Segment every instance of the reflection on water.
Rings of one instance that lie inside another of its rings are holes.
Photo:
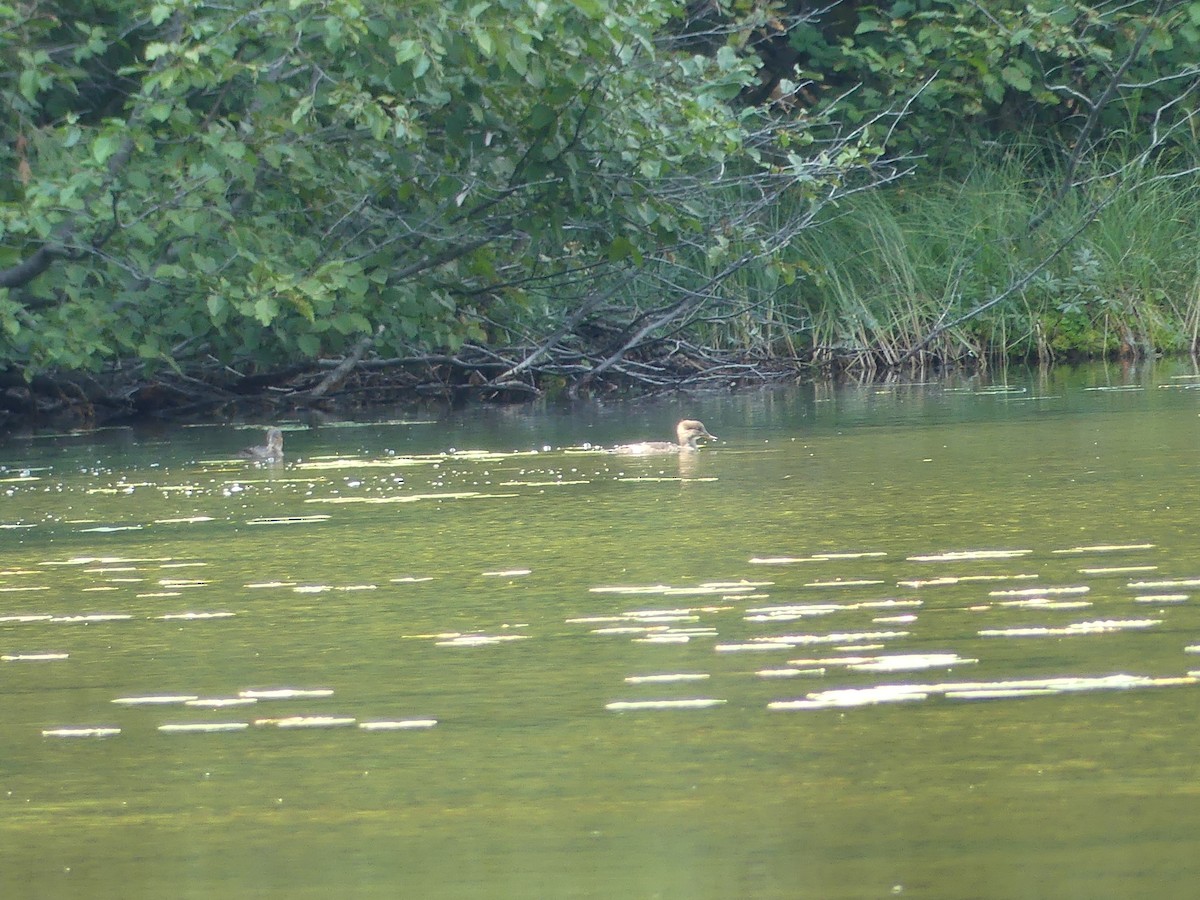
[[[1186,896],[1199,872],[1189,848],[1197,808],[1176,798],[1194,782],[1190,725],[1198,680],[1200,563],[1194,555],[1197,409],[1195,374],[1166,366],[1116,376],[1102,368],[940,383],[805,388],[580,410],[474,410],[448,417],[288,428],[289,459],[278,465],[231,462],[245,436],[229,427],[34,437],[0,447],[0,655],[4,821],[0,891],[5,896],[884,896]],[[631,459],[595,449],[662,433],[662,423],[699,415],[725,438],[695,455]]]

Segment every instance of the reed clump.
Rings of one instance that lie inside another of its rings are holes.
[[[722,287],[724,309],[709,317],[701,343],[763,355],[777,354],[846,367],[886,367],[912,358],[911,349],[922,346],[921,358],[948,361],[1005,357],[1043,360],[1194,351],[1200,341],[1200,187],[1196,176],[1171,177],[1171,172],[1096,163],[1091,172],[1076,173],[1073,188],[1060,192],[1063,176],[1032,152],[1009,152],[978,160],[963,177],[917,174],[893,186],[850,196],[814,227],[801,232],[774,264],[745,267]],[[975,316],[969,314],[1002,294],[1006,297]]]

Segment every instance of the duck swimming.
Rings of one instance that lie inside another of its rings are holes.
[[[718,440],[715,436],[709,433],[702,422],[692,419],[686,419],[679,422],[676,428],[677,443],[662,441],[650,441],[618,446],[614,448],[614,452],[626,455],[644,455],[674,453],[695,453],[698,449],[697,441],[702,438],[709,440]]]
[[[284,455],[283,446],[283,433],[277,426],[266,429],[266,446],[249,446],[237,452],[238,457],[252,460],[273,462],[282,460]]]

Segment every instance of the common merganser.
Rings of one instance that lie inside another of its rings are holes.
[[[266,446],[250,446],[238,451],[237,457],[260,461],[267,461],[272,462],[282,460],[284,455],[283,446],[283,433],[278,427],[271,427],[266,430]]]
[[[698,449],[697,441],[702,438],[709,440],[718,440],[715,436],[709,433],[703,423],[697,420],[686,419],[679,422],[676,428],[677,443],[662,441],[650,441],[618,446],[614,448],[614,452],[626,455],[644,455],[674,453],[695,453]]]

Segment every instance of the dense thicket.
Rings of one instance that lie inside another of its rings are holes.
[[[1079,263],[1078,238],[1117,198],[1146,197],[1166,177],[1190,197],[1197,157],[1192,117],[1200,46],[1200,2],[900,2],[892,4],[665,0],[232,0],[28,0],[0,4],[0,373],[11,409],[59,396],[139,410],[266,390],[298,402],[379,384],[439,384],[498,395],[626,381],[663,385],[695,373],[760,374],[767,365],[852,358],[866,363],[1053,346],[1039,309],[1012,323],[1034,288]],[[963,185],[981,168],[1022,161],[1015,216],[975,224],[976,250],[958,221],[928,222],[910,245],[944,252],[894,263],[920,271],[889,290],[888,308],[847,299],[870,253],[838,260],[837,234],[909,227],[932,179]],[[1095,317],[1070,290],[1049,291],[1051,314]],[[1007,246],[1016,265],[994,263]]]

